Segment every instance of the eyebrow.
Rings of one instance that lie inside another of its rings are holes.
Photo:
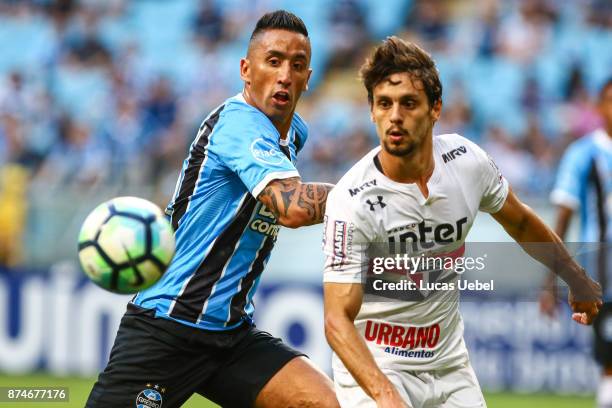
[[[283,52],[276,50],[269,50],[266,52],[266,56],[269,57],[287,58],[287,54]],[[305,61],[307,61],[307,57],[305,52],[299,51],[293,57],[293,59],[301,59]]]
[[[412,92],[409,93],[406,93],[399,96],[400,101],[401,100],[412,99],[419,99],[420,95],[416,93]],[[376,96],[376,99],[392,99],[390,95],[384,94],[380,94]]]

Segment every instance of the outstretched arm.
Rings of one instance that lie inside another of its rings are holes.
[[[325,183],[302,183],[300,177],[293,177],[285,179],[274,180],[266,186],[257,198],[273,213],[281,225],[291,228],[297,228],[303,226],[321,223],[325,212],[327,198],[329,191],[335,186]]]
[[[491,215],[500,223],[513,239],[517,241],[529,255],[551,269],[567,283],[570,289],[569,303],[574,312],[573,319],[582,324],[591,324],[597,314],[602,303],[601,298],[602,294],[600,286],[586,275],[584,269],[580,267],[570,255],[559,236],[541,220],[533,210],[518,199],[514,193],[510,191],[504,204],[500,211]]]

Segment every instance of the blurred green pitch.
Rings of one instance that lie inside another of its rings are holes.
[[[10,376],[0,374],[0,386],[34,387],[39,386],[69,387],[70,403],[0,403],[0,408],[8,407],[15,408],[41,408],[45,407],[54,408],[82,408],[86,400],[95,379],[70,377],[61,378],[42,374],[34,374],[22,376]],[[545,394],[527,395],[505,393],[485,394],[489,408],[514,408],[518,407],[525,408],[593,408],[595,404],[593,397],[581,397],[559,396]],[[217,406],[198,396],[193,396],[183,407],[188,408],[211,408]]]

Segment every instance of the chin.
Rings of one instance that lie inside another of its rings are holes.
[[[414,145],[393,145],[385,143],[383,146],[386,152],[394,156],[401,157],[407,156],[413,153],[414,149]]]
[[[265,112],[263,113],[274,123],[283,123],[289,117],[289,113],[283,110],[281,110],[272,108]]]

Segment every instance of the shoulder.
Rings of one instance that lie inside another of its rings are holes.
[[[450,165],[471,167],[489,159],[488,155],[482,148],[472,141],[458,134],[442,134],[434,137],[434,152],[439,155],[443,162]]]
[[[587,177],[594,157],[597,153],[597,146],[594,134],[583,136],[583,137],[571,143],[564,152],[560,163],[558,177],[580,177],[584,178]]]
[[[470,140],[456,133],[449,133],[447,134],[440,134],[434,136],[434,143],[439,145],[448,147],[459,146],[463,144],[472,143]]]
[[[434,145],[439,147],[448,149],[459,148],[463,146],[469,151],[470,150],[481,152],[482,148],[472,141],[465,137],[455,133],[449,134],[443,134],[434,136]]]
[[[358,208],[359,201],[356,198],[360,192],[370,188],[376,187],[377,183],[377,176],[375,167],[373,163],[374,157],[381,148],[378,147],[372,150],[361,159],[350,169],[346,172],[336,184],[329,196],[328,203],[331,201],[332,205],[337,205],[349,209],[353,209]]]
[[[254,107],[247,104],[239,95],[228,99],[225,103],[224,107],[220,114],[219,120],[220,130],[227,132],[238,132],[243,135],[249,134],[274,137],[278,138],[278,132],[268,118],[260,111]]]
[[[588,161],[594,153],[597,147],[596,142],[596,138],[594,134],[584,135],[582,138],[576,140],[569,145],[566,150],[563,156],[565,160]]]

